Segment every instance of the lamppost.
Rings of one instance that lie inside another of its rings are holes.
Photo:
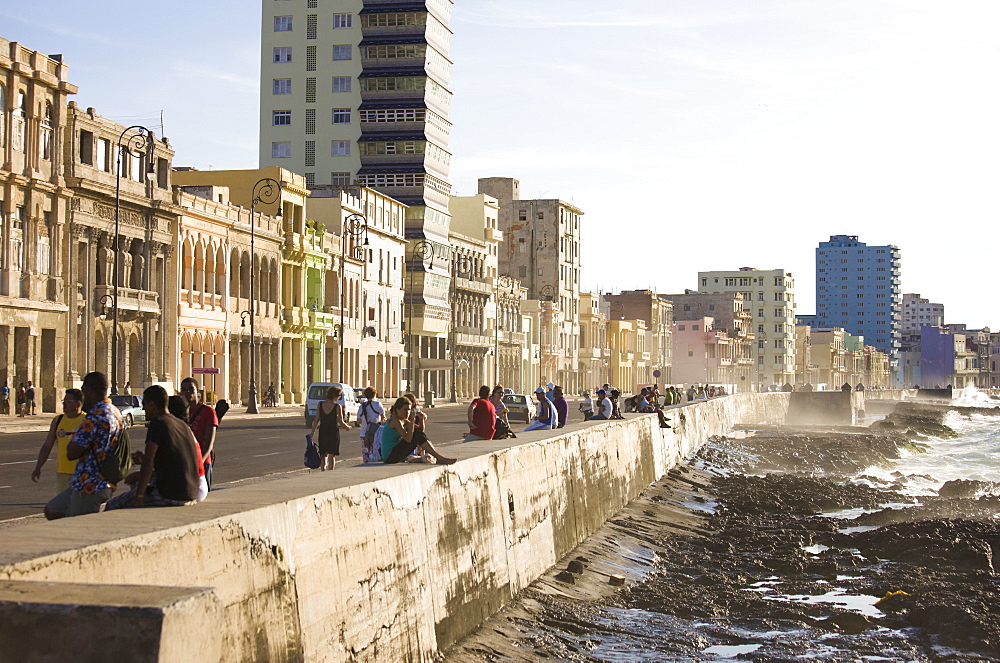
[[[258,414],[256,383],[257,363],[256,346],[255,319],[257,311],[256,292],[256,271],[254,267],[255,249],[255,212],[258,204],[273,204],[279,201],[282,187],[281,183],[271,178],[262,178],[256,182],[253,188],[250,209],[251,246],[250,255],[250,295],[249,310],[242,313],[244,326],[247,316],[250,320],[250,377],[247,414]],[[275,217],[280,219],[281,213],[280,204]]]
[[[407,324],[409,373],[407,391],[415,393],[413,387],[418,383],[417,366],[417,358],[414,351],[414,346],[416,339],[413,329],[413,317],[416,295],[413,288],[413,277],[416,270],[411,266],[409,270],[410,282],[407,300],[409,304],[409,311]],[[425,271],[432,269],[435,252],[433,244],[424,238],[414,244],[411,254],[411,260],[420,262]],[[427,261],[428,257],[430,261],[428,265]]]
[[[113,252],[113,320],[111,386],[111,394],[118,394],[118,336],[119,318],[120,254],[123,250],[120,234],[122,155],[126,154],[130,157],[145,158],[147,162],[146,175],[148,179],[156,173],[152,158],[154,143],[152,131],[142,125],[133,125],[123,130],[117,142],[116,167],[115,220]]]
[[[451,376],[450,403],[457,403],[457,374],[455,314],[457,306],[456,288],[456,280],[459,275],[470,276],[472,269],[472,262],[470,258],[453,252],[451,262],[450,297],[451,313],[450,320],[449,339],[451,359]]]
[[[494,368],[495,384],[501,384],[499,369],[499,340],[500,322],[501,318],[500,313],[500,291],[502,287],[505,291],[513,294],[513,290],[515,282],[513,278],[506,275],[497,275],[495,278],[495,288],[496,298],[495,302],[496,308],[494,355]]]
[[[349,237],[353,245],[362,235],[364,239],[362,244],[352,246],[352,257],[358,260],[365,260],[365,247],[369,245],[368,234],[368,226],[366,217],[357,213],[353,213],[346,218],[343,223],[341,236],[340,289],[340,318],[339,341],[339,358],[340,380],[341,384],[345,384],[344,355],[344,338],[346,297],[345,293],[346,285],[345,263],[347,246]]]

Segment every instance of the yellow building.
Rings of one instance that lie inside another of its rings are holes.
[[[329,326],[332,322],[320,320],[309,299],[311,293],[321,293],[326,271],[330,267],[331,241],[326,230],[305,217],[306,199],[309,194],[302,176],[278,167],[270,167],[253,170],[200,171],[191,169],[177,169],[173,174],[174,184],[180,186],[208,186],[227,187],[232,203],[249,209],[254,198],[255,187],[261,180],[271,179],[282,185],[278,191],[262,191],[258,186],[256,211],[262,214],[280,215],[283,241],[280,274],[261,275],[263,259],[258,250],[252,258],[253,268],[241,266],[241,275],[253,278],[255,283],[264,283],[266,279],[280,279],[281,332],[279,348],[269,343],[258,346],[261,353],[257,366],[279,367],[278,374],[273,376],[280,401],[287,403],[302,403],[306,387],[321,378],[326,334],[317,323]],[[266,384],[260,374],[257,379],[258,397],[271,381],[271,373]],[[266,328],[258,310],[255,322],[256,328]]]
[[[267,214],[255,214],[252,220],[249,209],[231,204],[227,187],[191,186],[175,188],[175,203],[181,210],[177,241],[179,252],[176,290],[179,294],[178,327],[177,388],[184,377],[194,376],[203,384],[208,402],[223,398],[233,403],[244,403],[249,396],[251,347],[248,311],[255,311],[255,345],[260,362],[257,377],[258,398],[262,398],[272,383],[277,390],[279,380],[281,331],[280,270],[283,235],[280,219]],[[250,270],[256,274],[254,293],[250,292]],[[254,247],[251,255],[251,223],[253,223]]]

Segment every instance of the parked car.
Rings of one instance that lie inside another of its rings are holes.
[[[355,389],[349,385],[330,382],[316,382],[309,385],[305,401],[305,422],[307,427],[311,427],[319,404],[326,399],[326,391],[331,386],[339,386],[342,390],[342,397],[338,402],[343,408],[345,422],[350,423],[352,417],[358,409],[358,405]]]
[[[130,427],[136,422],[145,422],[145,414],[142,404],[142,397],[139,395],[111,395],[111,403],[116,406],[122,414],[126,427]]]
[[[502,397],[502,401],[508,409],[508,420],[520,419],[529,424],[534,415],[535,409],[533,404],[526,395],[520,394],[506,394]]]

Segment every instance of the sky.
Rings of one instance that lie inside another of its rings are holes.
[[[473,195],[478,177],[502,176],[520,179],[522,198],[560,198],[582,208],[582,288],[603,291],[649,288],[666,293],[696,288],[698,270],[783,269],[795,276],[798,313],[814,313],[816,245],[835,234],[856,235],[869,245],[895,244],[901,251],[902,289],[945,304],[946,322],[1000,330],[1000,313],[989,294],[997,245],[1000,169],[1000,4],[994,0],[618,0],[456,0],[452,21],[452,182],[456,195]],[[139,122],[168,137],[177,152],[174,163],[202,168],[254,168],[257,164],[260,3],[253,0],[174,0],[170,3],[135,3],[123,12],[121,2],[49,0],[32,13],[0,7],[0,35],[34,50],[64,54],[79,105],[122,123]]]

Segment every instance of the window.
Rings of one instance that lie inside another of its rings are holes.
[[[274,31],[277,32],[292,31],[292,16],[274,16]]]
[[[335,172],[331,174],[331,184],[335,186],[349,186],[351,174],[348,172]]]
[[[272,112],[272,126],[288,126],[292,124],[292,112],[289,110],[277,110]]]
[[[292,62],[292,47],[275,47],[273,50],[273,63],[288,63]]]
[[[291,94],[292,84],[291,79],[273,79],[272,93],[275,95]]]
[[[347,61],[352,59],[352,46],[349,44],[337,44],[333,46],[333,52],[332,59],[335,61]]]
[[[333,93],[342,93],[351,91],[351,77],[334,77],[332,80],[333,83],[332,88]]]
[[[80,162],[89,165],[94,165],[94,136],[92,132],[84,130],[81,130],[79,136]]]
[[[287,141],[283,141],[281,142],[272,142],[272,158],[291,158],[291,142]]]
[[[333,140],[331,143],[331,156],[350,156],[350,142],[345,140]]]
[[[332,109],[332,124],[351,124],[351,109]]]
[[[346,29],[352,27],[352,14],[347,13],[333,14],[333,29]]]

